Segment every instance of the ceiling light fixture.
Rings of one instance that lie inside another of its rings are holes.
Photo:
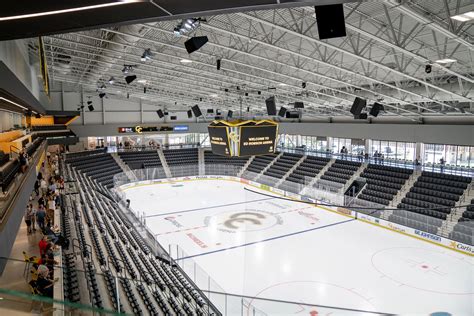
[[[455,59],[445,58],[443,59],[437,60],[434,62],[441,64],[453,63],[457,61]]]
[[[200,22],[206,22],[206,20],[201,18],[189,18],[183,20],[174,28],[173,32],[176,37],[178,37],[184,34],[189,33],[195,30],[200,24]]]
[[[180,62],[183,63],[192,63],[192,60],[186,59],[181,59]]]
[[[140,79],[136,81],[141,84],[146,84],[147,82],[148,81],[144,79]]]
[[[151,50],[152,49],[149,48],[145,49],[143,55],[142,53],[141,60],[143,62],[147,62],[145,61],[151,60],[152,56]]]
[[[110,78],[108,81],[109,84],[114,84],[115,83],[115,79],[113,76],[111,77]]]
[[[123,67],[122,72],[124,74],[128,74],[133,71],[133,69],[134,65],[124,65],[124,69]]]
[[[29,109],[25,107],[21,105],[20,105],[17,103],[3,97],[0,97],[0,100],[2,100],[12,104],[22,109],[27,110]]]
[[[106,7],[122,5],[131,3],[140,1],[136,0],[120,0],[122,1],[101,4],[72,8],[42,12],[27,14],[11,16],[4,17],[0,17],[0,22],[3,21],[22,19],[39,17],[67,13],[80,11],[97,9]]]
[[[451,19],[458,20],[456,21],[462,22],[466,22],[474,19],[474,11],[470,11],[465,13],[453,16],[451,16]]]
[[[284,83],[280,83],[277,85],[282,86],[286,86],[288,85]]]

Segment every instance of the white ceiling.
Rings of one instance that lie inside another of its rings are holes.
[[[344,4],[347,37],[319,41],[313,6],[210,16],[190,36],[208,35],[210,41],[198,51],[188,55],[183,45],[188,36],[175,37],[172,30],[180,21],[170,21],[109,28],[44,37],[51,80],[63,83],[66,89],[83,89],[88,95],[98,95],[97,88],[105,83],[108,98],[141,98],[173,110],[184,110],[195,104],[213,105],[220,109],[237,109],[240,104],[258,113],[264,111],[265,98],[275,94],[280,107],[296,101],[305,102],[304,118],[350,116],[349,110],[355,97],[360,96],[367,99],[369,104],[378,101],[386,106],[385,116],[405,117],[411,119],[434,116],[459,116],[474,115],[474,54],[473,50],[474,22],[460,23],[448,17],[474,9],[472,0],[435,0],[405,1],[388,0]],[[129,85],[125,83],[122,71],[124,64],[138,65],[133,69],[139,80],[146,80],[146,84],[136,81]],[[150,48],[153,54],[152,60],[141,63],[140,58],[145,48]],[[434,61],[449,57],[458,61],[451,64],[439,64]],[[216,71],[216,59],[222,59],[222,70]],[[427,74],[424,67],[432,63],[432,72]],[[116,80],[113,85],[106,83],[112,75]],[[29,48],[34,52],[36,45],[33,39]],[[190,59],[192,63],[181,63],[180,59]],[[306,89],[301,88],[303,81],[307,83]],[[144,84],[148,92],[143,93]]]

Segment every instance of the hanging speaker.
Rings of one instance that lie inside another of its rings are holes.
[[[221,69],[221,59],[218,59],[217,62],[216,66],[218,71],[219,70]]]
[[[353,115],[360,115],[362,111],[366,106],[366,100],[358,97],[356,97],[350,111]]]
[[[208,37],[206,36],[201,36],[197,37],[193,37],[189,39],[185,42],[185,47],[188,53],[190,54],[195,51],[199,49],[208,42]]]
[[[227,116],[228,118],[232,118],[233,115],[233,111],[231,110],[229,110]]]
[[[281,107],[278,113],[278,116],[283,117],[285,117],[285,115],[287,111],[288,110],[284,107]]]
[[[188,118],[192,118],[193,112],[192,114],[192,110],[188,110],[187,113]]]
[[[129,84],[134,81],[137,77],[136,75],[129,75],[131,76],[126,76],[125,79],[126,83]]]
[[[302,102],[295,102],[294,104],[294,108],[304,108],[304,103]]]
[[[194,105],[191,109],[195,117],[199,117],[202,116],[202,113],[198,105]]]
[[[170,120],[177,120],[177,116],[170,116]]]
[[[163,118],[165,116],[162,110],[160,109],[156,111],[156,112],[159,117],[159,118]]]
[[[379,115],[380,111],[384,111],[384,106],[381,104],[376,102],[372,107],[369,113],[372,116],[377,117]]]
[[[88,105],[89,112],[90,110],[91,112],[94,111],[94,106],[91,104],[92,105]]]
[[[265,100],[268,115],[272,116],[277,114],[276,110],[276,106],[275,97],[273,96]]]
[[[366,119],[368,118],[368,114],[366,113],[361,113],[357,115],[354,115],[354,119]]]
[[[288,118],[299,118],[299,113],[296,111],[286,111],[285,115],[287,119]]]
[[[324,5],[315,7],[316,20],[320,39],[327,39],[346,36],[345,20],[344,13],[343,4],[335,4],[333,5]]]
[[[215,112],[214,111],[213,109],[207,109],[207,114],[211,114]]]

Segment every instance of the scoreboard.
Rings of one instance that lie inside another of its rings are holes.
[[[277,132],[277,124],[272,126],[250,126],[240,127],[240,137],[239,156],[247,156],[267,154],[275,152],[275,144]]]
[[[231,156],[231,151],[229,141],[228,128],[225,126],[209,126],[208,129],[211,146],[213,153],[220,155]]]
[[[256,121],[252,120],[244,121],[221,121],[213,121],[208,127],[210,141],[213,153],[220,155],[231,156],[246,156],[270,154],[275,152],[278,132],[278,125],[275,121],[266,120]]]

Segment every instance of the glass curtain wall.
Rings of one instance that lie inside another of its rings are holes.
[[[340,153],[340,152],[343,147],[347,148],[348,152],[351,153],[352,153],[352,139],[348,138],[333,138],[332,147],[332,149],[331,147],[333,153]]]
[[[444,144],[424,144],[424,148],[423,163],[436,164],[440,163],[440,159],[443,158],[446,165],[451,166],[474,167],[474,146],[442,145]]]
[[[408,142],[385,141],[381,140],[369,140],[369,155],[373,156],[376,151],[383,154],[386,159],[390,159],[410,161],[415,161],[415,154],[416,144]]]

